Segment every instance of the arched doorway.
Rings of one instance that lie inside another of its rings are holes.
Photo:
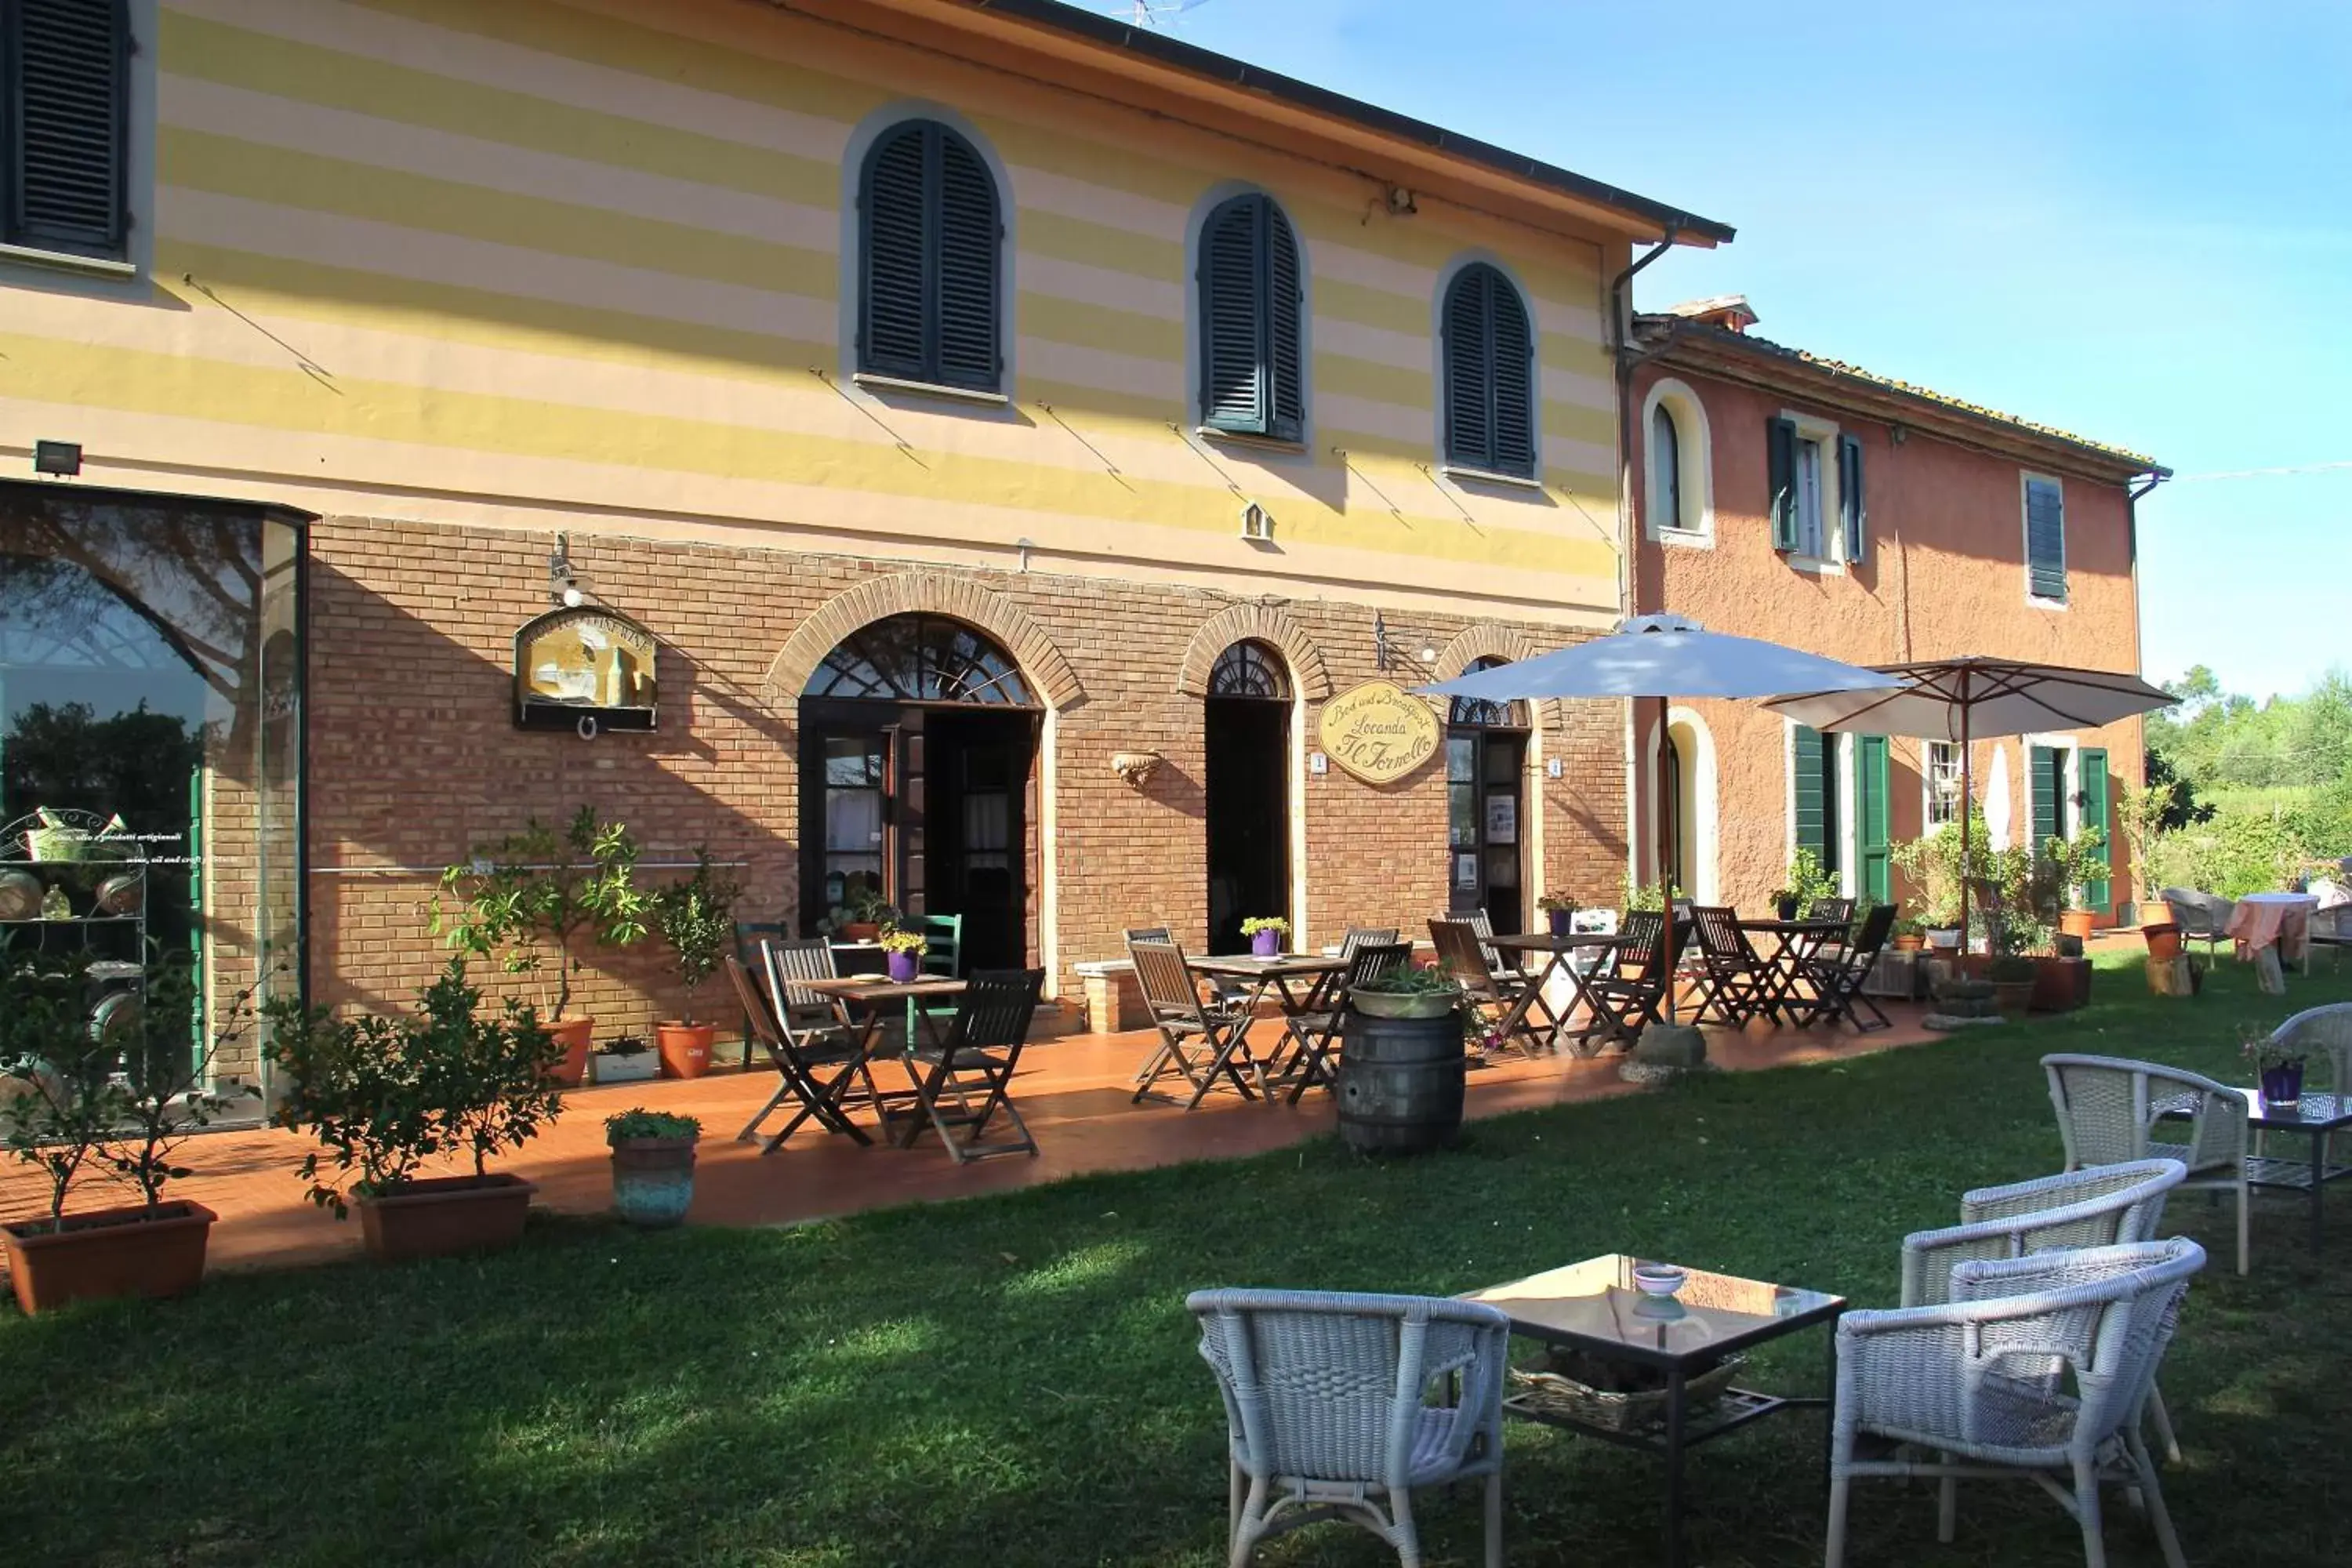
[[[1526,915],[1522,872],[1525,835],[1524,772],[1530,725],[1526,704],[1457,698],[1451,703],[1446,744],[1448,805],[1448,910],[1457,917],[1485,908],[1496,932],[1514,935],[1525,930]],[[1491,656],[1475,659],[1465,673],[1498,668],[1510,661]]]
[[[1027,840],[1039,706],[1013,658],[983,633],[945,616],[910,613],[876,621],[848,635],[818,663],[801,696],[802,917],[804,930],[871,893],[909,915],[961,915],[963,967],[1019,967],[1027,962],[1030,885]]]
[[[1289,805],[1291,682],[1279,654],[1269,644],[1246,639],[1227,647],[1212,669],[1204,702],[1204,786],[1209,951],[1223,953],[1244,951],[1241,922],[1253,917],[1288,916],[1291,907]]]

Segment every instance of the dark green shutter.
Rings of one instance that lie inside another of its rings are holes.
[[[914,121],[890,131],[869,154],[860,195],[863,285],[858,348],[862,371],[979,390],[997,390],[1002,379],[998,304],[1002,227],[994,179],[977,152],[960,136],[934,121]]]
[[[2102,868],[2111,871],[2113,864],[2112,845],[2113,826],[2110,811],[2111,787],[2108,768],[2108,754],[2105,749],[2084,748],[2076,754],[2083,800],[2081,825],[2083,829],[2097,828],[2105,837],[2095,858]],[[2084,886],[2083,907],[2107,913],[2111,909],[2112,890],[2110,877],[2104,875]]]
[[[1486,268],[1490,279],[1495,447],[1490,467],[1496,472],[1531,478],[1535,470],[1536,410],[1538,405],[1532,335],[1526,308],[1517,289],[1499,272]]]
[[[2058,483],[2031,479],[2026,485],[2027,545],[2030,592],[2036,597],[2063,601],[2067,597],[2063,492]]]
[[[2047,840],[2063,833],[2063,754],[2055,748],[2034,746],[2028,749],[2030,795],[2031,851],[2037,859],[2045,854]]]
[[[1863,450],[1859,438],[1850,434],[1839,437],[1838,452],[1840,469],[1840,507],[1846,563],[1859,565],[1866,557],[1867,535]]]
[[[1265,318],[1269,339],[1263,349],[1271,372],[1272,406],[1265,435],[1290,442],[1303,438],[1303,328],[1304,289],[1300,258],[1294,231],[1283,213],[1270,199],[1261,198],[1264,207],[1263,235],[1266,257],[1265,289],[1268,304]]]
[[[1212,428],[1297,441],[1303,437],[1303,277],[1295,232],[1278,207],[1267,197],[1254,195],[1234,198],[1211,214],[1202,232],[1198,271],[1203,332],[1201,422]]]
[[[1863,736],[1856,739],[1859,888],[1863,900],[1874,904],[1891,902],[1890,758],[1887,738],[1881,736]]]
[[[1768,420],[1769,483],[1769,505],[1774,549],[1792,552],[1797,546],[1796,489],[1796,426],[1792,420],[1777,416]]]
[[[1825,795],[1825,757],[1831,751],[1821,732],[1803,725],[1792,729],[1792,783],[1795,844],[1798,848],[1810,848],[1827,865],[1830,854],[1830,816],[1833,809]]]
[[[0,239],[29,247],[119,258],[125,249],[129,31],[126,0],[0,0],[0,195],[5,195],[5,224]]]
[[[1492,472],[1531,477],[1534,471],[1535,416],[1533,343],[1527,310],[1517,289],[1496,268],[1480,263],[1462,269],[1449,287],[1443,312],[1446,415],[1446,455],[1448,461]]]

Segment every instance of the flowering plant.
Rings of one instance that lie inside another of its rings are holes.
[[[1246,937],[1254,936],[1263,931],[1274,931],[1286,935],[1290,929],[1286,920],[1280,917],[1251,917],[1244,920],[1241,925],[1241,934]]]

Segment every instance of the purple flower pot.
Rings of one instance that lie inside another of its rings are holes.
[[[887,972],[890,982],[900,984],[909,983],[916,979],[919,972],[919,953],[893,951],[887,954]]]
[[[1253,955],[1268,958],[1278,956],[1282,951],[1283,932],[1276,930],[1261,930],[1253,934],[1251,940]]]
[[[2261,1072],[2261,1094],[2264,1103],[2284,1108],[2296,1106],[2301,1099],[2304,1063],[2294,1062],[2263,1068]]]
[[[1569,909],[1553,909],[1547,911],[1550,934],[1560,938],[1572,934],[1575,910]]]

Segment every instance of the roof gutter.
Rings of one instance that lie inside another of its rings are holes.
[[[1639,363],[1664,350],[1664,342],[1644,353],[1633,348],[1631,338],[1632,316],[1629,288],[1634,276],[1673,248],[1677,242],[1679,227],[1670,222],[1658,243],[1622,269],[1611,282],[1608,299],[1613,339],[1618,414],[1619,504],[1618,509],[1621,615],[1636,614],[1634,567],[1636,549],[1633,500],[1632,431],[1634,416],[1630,402],[1634,371]]]

